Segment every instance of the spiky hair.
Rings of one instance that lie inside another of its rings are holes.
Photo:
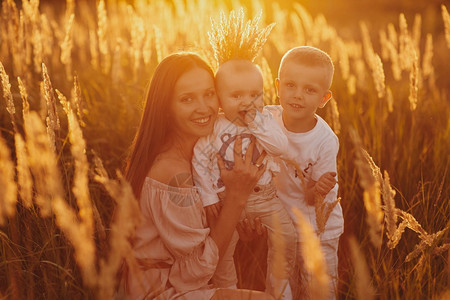
[[[261,49],[267,40],[267,38],[275,24],[275,22],[263,28],[258,28],[262,14],[261,12],[251,20],[244,23],[244,12],[242,8],[236,12],[232,10],[227,18],[222,10],[218,22],[211,19],[211,30],[208,32],[209,40],[214,52],[214,56],[218,63],[220,65],[229,60],[234,59],[244,59],[253,62]]]

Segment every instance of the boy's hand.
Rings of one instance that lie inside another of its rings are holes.
[[[336,172],[327,172],[322,175],[315,184],[314,189],[318,194],[324,197],[333,189],[337,182],[336,177]]]

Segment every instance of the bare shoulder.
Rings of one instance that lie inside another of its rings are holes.
[[[171,186],[180,187],[192,187],[193,183],[191,171],[191,166],[189,162],[183,162],[169,158],[162,158],[155,160],[153,165],[148,174],[149,177],[155,180]]]

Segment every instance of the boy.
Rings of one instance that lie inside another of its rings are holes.
[[[291,219],[280,200],[277,196],[275,186],[272,180],[274,174],[280,171],[279,164],[274,161],[274,157],[279,156],[286,152],[288,143],[286,138],[277,122],[267,110],[263,109],[263,81],[262,74],[259,68],[249,60],[237,59],[231,59],[221,65],[216,75],[216,88],[223,112],[217,119],[212,133],[207,137],[199,139],[194,149],[193,170],[195,185],[200,187],[201,196],[210,226],[214,226],[214,218],[220,208],[220,204],[225,188],[220,178],[216,154],[220,154],[227,168],[233,168],[233,148],[234,142],[242,142],[243,153],[248,151],[251,140],[255,138],[257,142],[252,153],[253,163],[258,167],[264,167],[265,171],[247,202],[244,212],[248,219],[260,218],[262,224],[267,227],[269,245],[266,290],[278,299],[281,295],[283,299],[292,299],[292,295],[289,282],[295,260],[296,250],[296,233]],[[237,278],[233,258],[234,251],[238,238],[235,234],[213,277],[213,282],[217,287],[236,288]],[[282,259],[274,265],[276,246],[280,240],[283,245]],[[264,151],[268,153],[264,160],[258,159]]]
[[[300,167],[303,174],[298,174],[297,169],[285,162],[281,162],[281,171],[276,178],[276,184],[279,196],[295,223],[297,222],[291,207],[297,207],[311,223],[319,236],[321,244],[331,281],[330,297],[335,298],[338,278],[337,268],[338,264],[337,254],[339,238],[343,231],[343,218],[342,209],[339,203],[333,208],[326,224],[324,232],[319,234],[314,204],[317,195],[330,203],[336,201],[338,187],[336,183],[336,159],[339,147],[338,138],[324,120],[316,114],[316,110],[325,106],[332,96],[330,89],[334,70],[333,64],[329,56],[324,52],[314,47],[304,46],[290,49],[282,58],[276,83],[277,93],[281,106],[272,106],[268,107],[281,126],[289,141],[288,158],[294,160]],[[298,251],[302,243],[302,237],[298,236]],[[302,176],[305,180],[305,186],[301,180]]]

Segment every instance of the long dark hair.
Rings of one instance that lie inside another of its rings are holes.
[[[204,69],[214,77],[213,69],[197,54],[188,52],[180,52],[168,56],[160,62],[154,73],[146,95],[146,103],[140,124],[136,135],[131,146],[130,154],[128,158],[125,172],[125,176],[131,185],[135,196],[139,198],[145,178],[149,171],[157,155],[162,151],[162,147],[167,143],[168,137],[173,129],[170,110],[170,105],[173,94],[173,90],[178,79],[185,73],[196,67]]]

